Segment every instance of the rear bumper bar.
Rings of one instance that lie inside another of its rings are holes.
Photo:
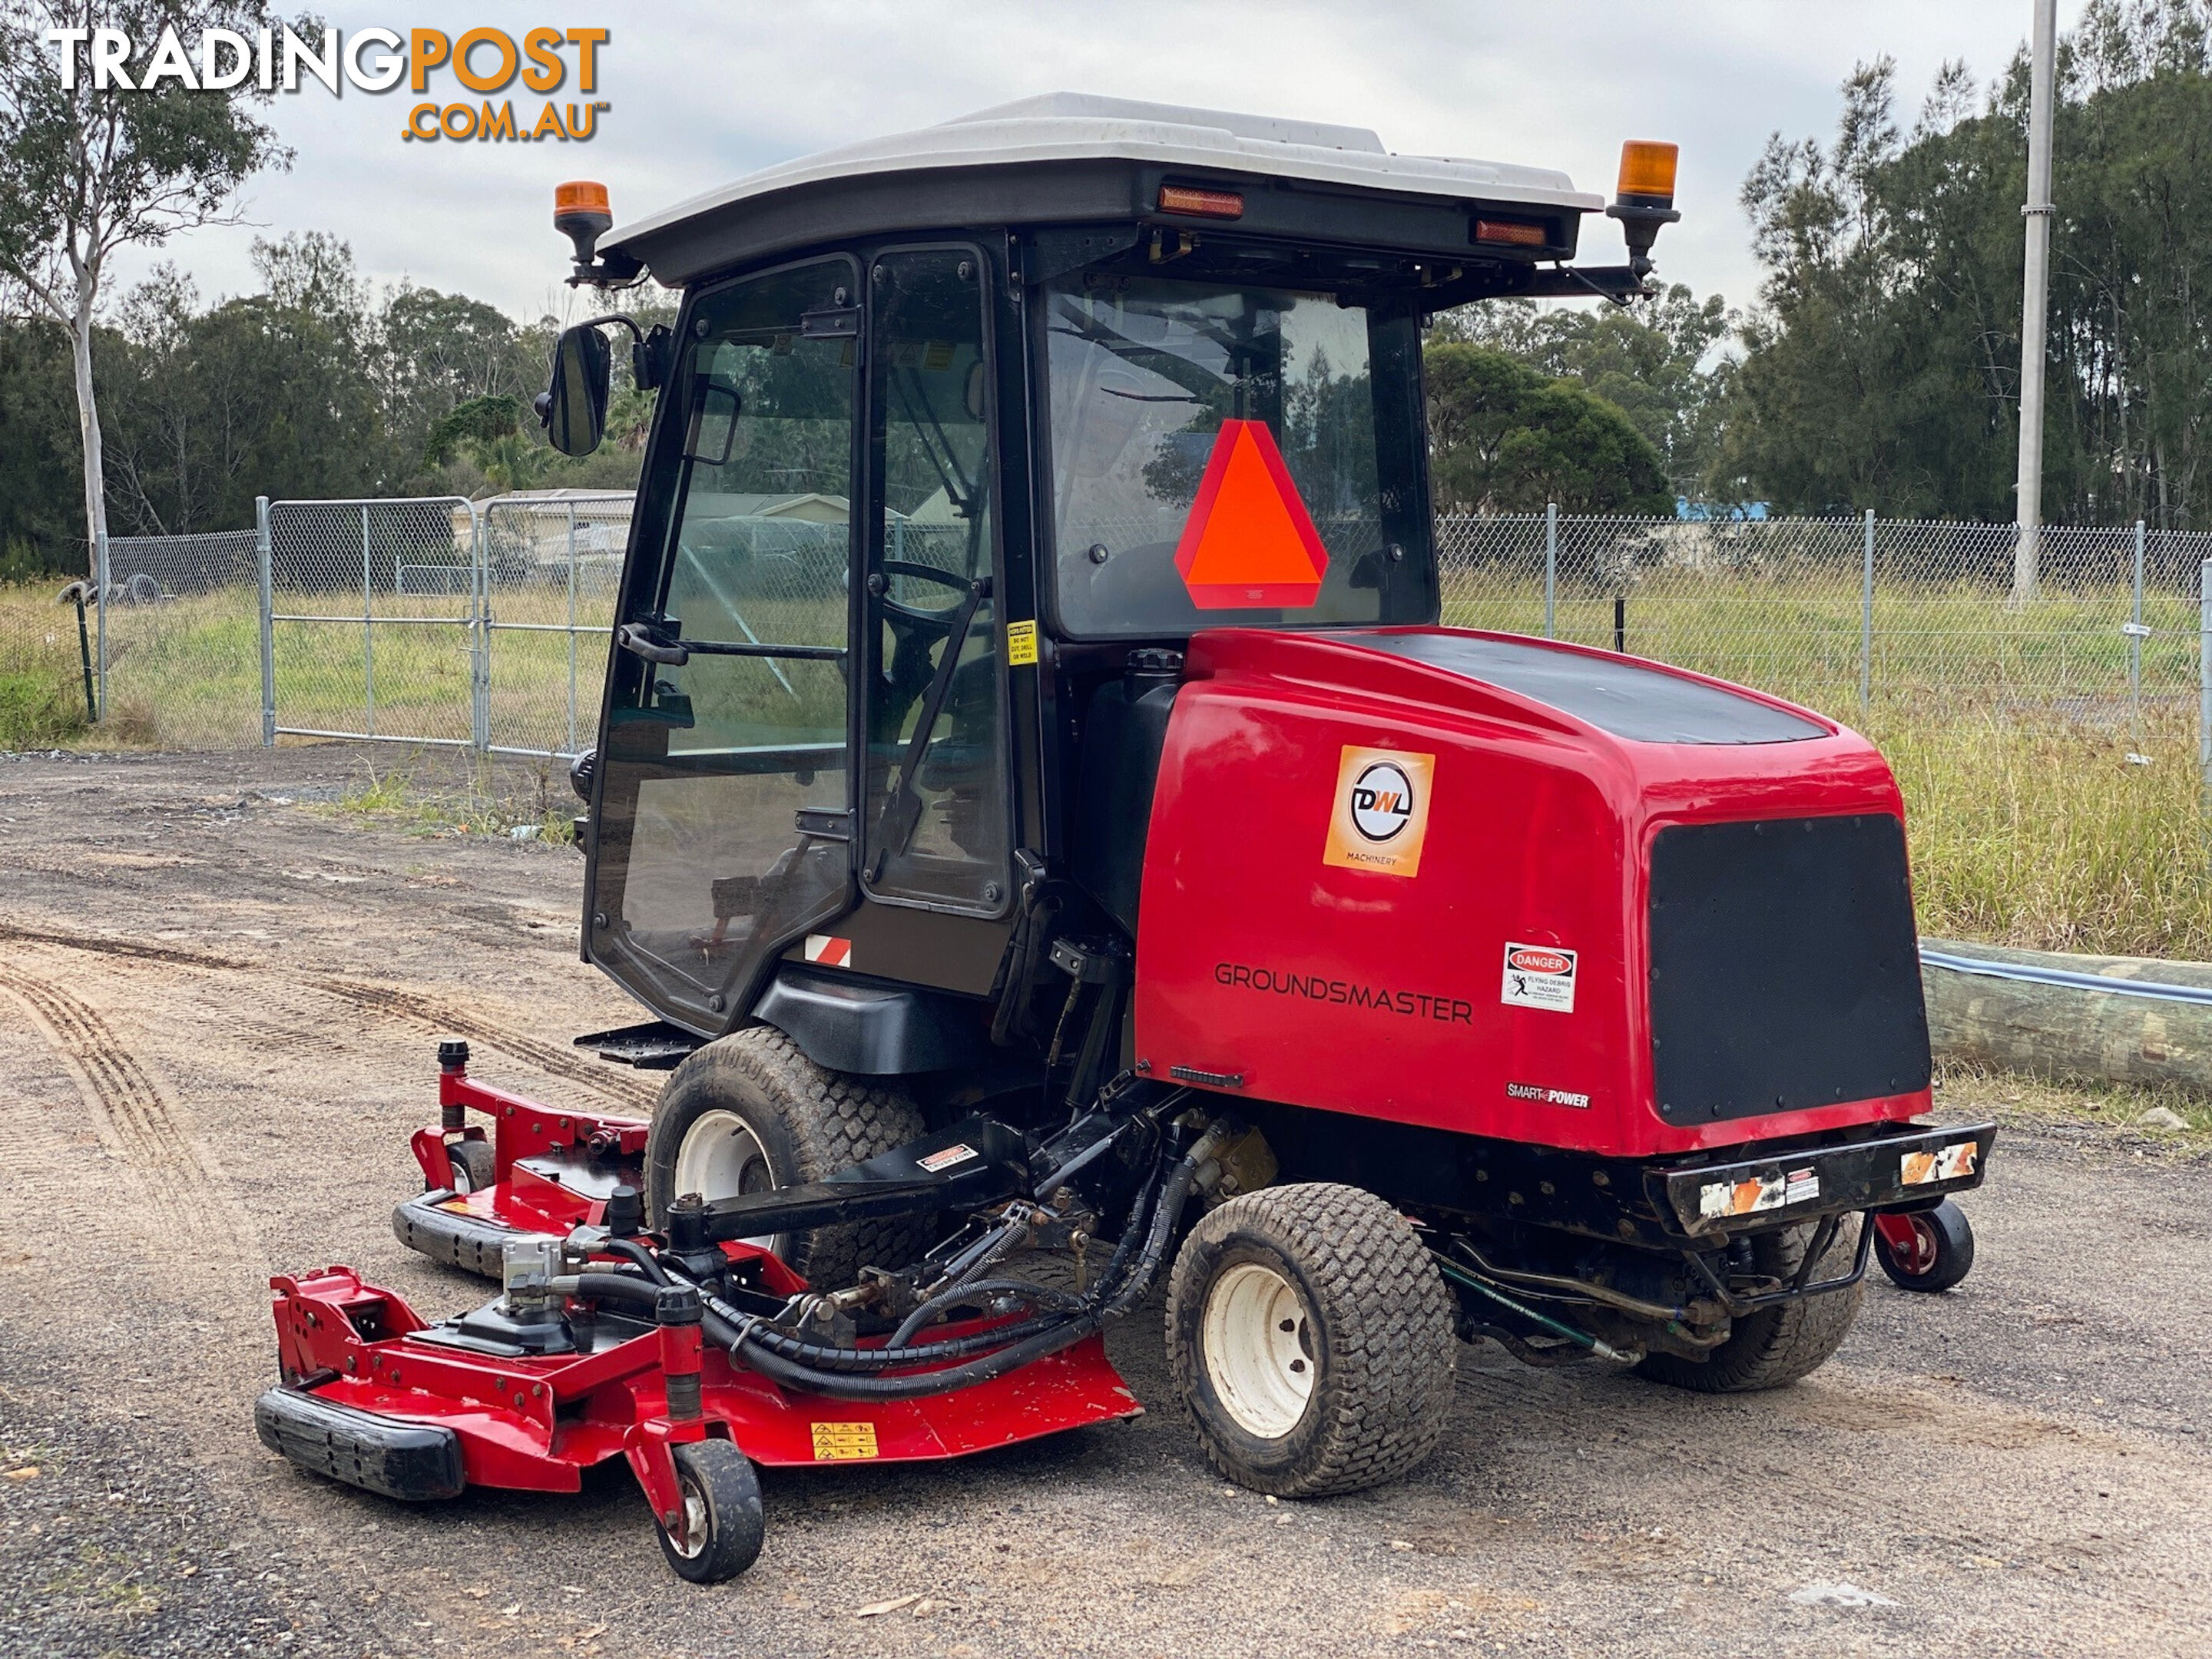
[[[454,1498],[465,1488],[459,1438],[451,1428],[398,1421],[329,1401],[302,1389],[279,1387],[264,1392],[255,1403],[256,1431],[264,1445],[310,1471],[398,1501],[420,1502]]]
[[[1916,1207],[1980,1185],[1996,1126],[1986,1123],[1918,1131],[1835,1146],[1774,1153],[1737,1163],[1650,1170],[1647,1178],[1653,1200],[1692,1237],[1713,1237],[1766,1224],[1807,1220],[1844,1212]]]

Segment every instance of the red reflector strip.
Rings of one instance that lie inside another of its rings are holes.
[[[1242,193],[1173,185],[1163,185],[1158,192],[1158,210],[1193,216],[1226,218],[1240,217],[1245,206]]]
[[[1476,241],[1539,247],[1548,245],[1549,238],[1547,229],[1541,225],[1478,219],[1474,226],[1474,238]]]

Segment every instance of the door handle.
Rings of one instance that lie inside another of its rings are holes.
[[[659,664],[680,666],[689,665],[690,652],[681,644],[667,644],[656,640],[649,631],[636,623],[623,623],[617,629],[616,641],[620,647],[644,659]]]

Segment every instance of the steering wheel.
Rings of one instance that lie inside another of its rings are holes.
[[[931,635],[947,635],[958,614],[957,604],[940,611],[925,611],[890,599],[888,578],[896,574],[954,589],[964,599],[975,585],[970,579],[931,565],[905,559],[888,558],[880,562],[878,575],[870,577],[870,592],[884,612],[910,628]]]

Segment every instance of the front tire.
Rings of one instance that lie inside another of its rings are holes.
[[[675,1533],[655,1522],[665,1559],[680,1577],[696,1584],[719,1583],[738,1575],[755,1562],[762,1547],[765,1524],[757,1478],[750,1461],[732,1442],[709,1439],[672,1448],[682,1513]]]
[[[1864,1297],[1863,1279],[1846,1289],[1769,1307],[1734,1321],[1729,1335],[1701,1360],[1664,1352],[1651,1353],[1635,1367],[1647,1379],[1692,1391],[1718,1394],[1758,1391],[1785,1386],[1813,1372],[1830,1358],[1849,1333]],[[1795,1278],[1812,1239],[1815,1224],[1808,1223],[1753,1236],[1753,1267],[1757,1273],[1785,1280]],[[1814,1282],[1843,1275],[1855,1261],[1858,1224],[1840,1225],[1813,1276]]]
[[[710,1201],[820,1180],[920,1137],[925,1131],[920,1114],[896,1084],[830,1071],[809,1060],[789,1037],[770,1027],[757,1027],[716,1041],[696,1051],[672,1072],[657,1103],[646,1149],[646,1197],[653,1225],[661,1227],[676,1197],[694,1191]],[[759,1239],[811,1285],[834,1289],[850,1284],[862,1266],[902,1267],[921,1249],[912,1220],[869,1221]]]
[[[1171,1274],[1166,1316],[1169,1358],[1177,1389],[1189,1406],[1209,1462],[1226,1478],[1265,1493],[1302,1498],[1358,1490],[1400,1478],[1426,1459],[1443,1434],[1454,1396],[1456,1346],[1452,1297],[1408,1222],[1376,1195],[1345,1185],[1312,1183],[1269,1188],[1231,1200],[1204,1217],[1183,1243]]]
[[[449,1186],[455,1194],[466,1194],[485,1190],[495,1183],[495,1157],[493,1147],[487,1141],[469,1139],[450,1144],[447,1149],[449,1170]]]

